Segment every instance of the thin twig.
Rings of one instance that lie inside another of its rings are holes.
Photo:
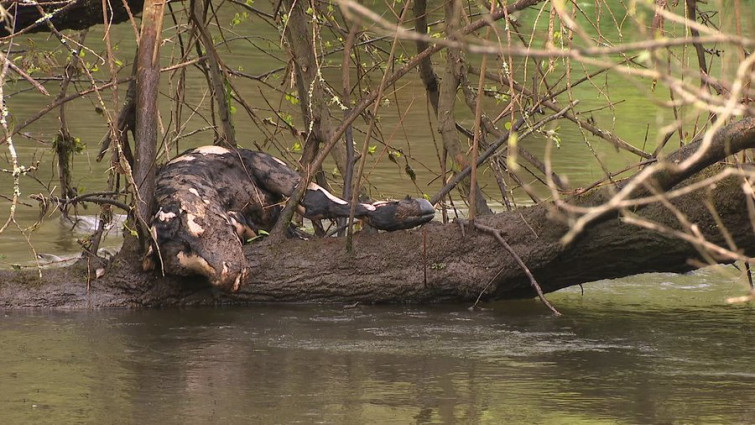
[[[484,152],[478,158],[476,164],[478,166],[488,159],[493,153],[507,142],[511,133],[516,131],[525,123],[525,118],[522,118],[510,128],[512,130],[505,133]],[[437,193],[430,199],[431,203],[435,204],[449,192],[463,179],[471,173],[471,164],[456,175],[452,181],[447,184]],[[547,123],[553,120],[561,117],[577,104],[576,102],[569,104],[558,112],[540,121],[529,128],[528,132],[519,137],[520,139],[533,132]],[[536,104],[532,109],[537,108]]]
[[[126,203],[102,196],[100,195],[111,196],[116,194],[114,193],[106,193],[93,193],[80,195],[73,198],[63,198],[55,196],[51,196],[47,197],[41,194],[34,194],[29,196],[30,198],[40,202],[51,203],[57,205],[69,205],[81,202],[89,202],[100,205],[113,205],[123,210],[127,213],[131,211],[131,207]]]
[[[508,243],[502,237],[500,230],[475,222],[473,224],[475,228],[496,237],[495,238],[514,259],[528,278],[532,287],[534,288],[542,302],[552,311],[555,316],[561,316],[561,314],[546,298],[540,286],[529,269],[523,261]]]

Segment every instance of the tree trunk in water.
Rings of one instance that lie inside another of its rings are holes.
[[[133,176],[135,186],[135,204],[136,220],[142,244],[146,244],[149,239],[148,227],[155,187],[155,161],[157,140],[158,116],[157,100],[158,96],[160,69],[160,50],[162,26],[165,4],[165,0],[148,0],[145,5],[137,57],[136,90],[137,95],[136,104],[135,157]]]
[[[382,234],[361,234],[354,238],[353,253],[346,253],[344,239],[264,241],[245,246],[245,255],[254,269],[236,294],[211,289],[202,279],[182,279],[141,272],[138,252],[127,243],[101,279],[86,282],[85,264],[63,269],[45,270],[41,281],[36,270],[20,272],[0,271],[0,307],[125,307],[282,301],[396,303],[452,302],[471,301],[480,296],[485,300],[531,297],[536,293],[524,271],[494,237],[456,223],[445,225],[433,222],[420,229]],[[566,224],[562,210],[549,203],[490,216],[479,217],[475,223],[496,229],[530,269],[545,293],[585,282],[649,272],[685,272],[701,266],[701,260],[728,262],[755,253],[755,235],[753,231],[753,198],[748,181],[753,177],[747,166],[736,168],[712,164],[742,150],[755,147],[755,118],[747,118],[722,128],[713,137],[703,155],[696,155],[703,143],[692,143],[675,152],[650,175],[642,171],[623,188],[643,177],[644,187],[666,190],[708,166],[697,178],[730,174],[727,178],[705,181],[706,190],[688,191],[679,196],[652,203],[638,203],[620,218],[617,210],[601,208],[568,245],[561,242],[572,227]],[[615,189],[608,187],[571,199],[576,206],[604,205]],[[708,243],[727,247],[734,255],[714,257],[718,251],[706,249]],[[639,218],[655,223],[655,228],[647,229],[625,222]],[[671,232],[689,230],[696,237],[688,243]],[[648,196],[646,190],[637,190],[624,199]],[[691,164],[684,171],[675,164]]]
[[[253,268],[250,278],[236,294],[215,291],[200,279],[181,279],[140,272],[137,253],[125,250],[114,260],[104,277],[87,284],[81,266],[43,271],[42,281],[35,270],[20,272],[0,271],[0,307],[128,307],[283,301],[292,302],[434,303],[441,302],[471,302],[481,295],[483,300],[532,297],[535,293],[523,271],[493,237],[470,228],[463,231],[458,223],[444,225],[435,223],[416,230],[383,234],[361,234],[354,238],[354,254],[345,253],[344,239],[289,240],[273,245],[266,241],[247,246],[245,252]],[[571,245],[565,246],[559,241],[569,227],[550,218],[552,205],[539,205],[517,211],[478,218],[476,222],[498,229],[535,275],[544,292],[551,292],[568,286],[596,280],[649,272],[684,272],[696,268],[701,255],[692,245],[672,237],[624,223],[618,219],[605,220],[590,227]],[[717,206],[721,222],[732,236],[737,248],[749,255],[755,254],[755,239],[739,177],[718,182],[716,190],[708,193],[708,199]],[[697,193],[675,199],[673,203],[690,221],[695,223],[709,242],[725,244],[724,235]],[[659,203],[640,209],[638,215],[674,228],[679,228],[674,214]],[[588,204],[598,198],[592,196],[583,199]]]
[[[12,272],[0,271],[0,307],[83,307],[180,305],[271,301],[368,302],[437,302],[505,299],[535,296],[535,292],[524,272],[494,237],[459,224],[442,225],[436,223],[411,231],[377,235],[361,234],[354,239],[353,253],[346,253],[343,239],[263,241],[245,247],[245,255],[255,268],[238,293],[228,293],[215,291],[200,279],[186,279],[141,272],[138,250],[129,243],[110,265],[102,279],[88,281],[81,265],[63,269],[45,270],[41,281],[36,271]],[[598,208],[570,216],[551,203],[477,219],[475,223],[496,229],[531,270],[545,292],[593,280],[657,271],[683,272],[698,267],[709,242],[723,246],[743,256],[755,253],[754,210],[751,184],[753,172],[742,165],[728,179],[708,182],[703,190],[648,205],[637,204],[622,216],[615,207]],[[141,196],[134,201],[142,228],[149,218],[154,182],[154,161],[157,138],[157,97],[160,35],[164,3],[148,0],[145,5],[137,71],[136,159],[133,178]],[[688,161],[701,144],[691,144],[667,158],[668,166],[659,170],[649,184],[624,191],[628,185],[598,190],[569,201],[582,208],[605,204],[617,190],[625,192],[625,201],[666,191],[701,170],[739,150],[755,147],[755,119],[748,118],[725,128],[695,164],[685,169],[673,166]],[[458,69],[447,69],[448,86],[441,93],[438,117],[445,138],[458,144],[454,120],[442,121],[453,109],[453,100],[458,90]],[[626,223],[639,217],[656,223],[657,228],[648,230]],[[307,94],[318,76],[299,77]],[[675,230],[696,237],[692,244],[669,234]],[[317,61],[309,59],[303,71],[315,71]],[[103,4],[98,0],[78,0],[72,4]],[[617,146],[635,153],[639,150],[616,141]],[[337,131],[317,139],[335,141]],[[324,95],[320,95],[301,102],[323,101]],[[472,24],[459,31],[467,33],[478,27]],[[308,41],[299,44],[310,49],[307,54],[314,54]],[[736,257],[712,258],[726,263]],[[569,244],[562,243],[566,234],[573,236]],[[519,1],[522,7],[539,1]],[[591,129],[611,140],[612,135]],[[304,56],[295,54],[299,65]],[[360,103],[371,102],[369,94]],[[316,114],[305,111],[307,118]]]
[[[264,241],[245,246],[245,255],[254,269],[236,294],[211,289],[201,278],[162,277],[140,271],[139,253],[128,243],[99,280],[86,281],[86,263],[63,269],[45,270],[42,281],[34,269],[22,272],[0,271],[0,307],[126,307],[282,301],[391,303],[470,302],[480,296],[485,300],[531,297],[536,293],[524,271],[493,236],[456,224],[431,223],[420,229],[382,234],[360,234],[354,238],[353,253],[346,253],[344,239]],[[709,261],[731,262],[737,256],[755,254],[752,193],[745,190],[752,175],[751,170],[711,164],[739,151],[755,147],[755,118],[747,118],[723,128],[714,135],[704,155],[696,155],[703,142],[692,143],[672,154],[649,177],[640,172],[632,181],[642,176],[647,186],[665,190],[708,166],[697,179],[729,172],[730,176],[704,186],[710,190],[694,191],[660,202],[638,204],[621,218],[616,210],[600,209],[568,245],[563,245],[563,236],[573,228],[565,223],[563,211],[548,203],[490,216],[478,217],[475,223],[496,229],[530,269],[545,293],[585,282],[649,272],[685,272],[701,266],[705,255]],[[578,206],[605,205],[615,189],[608,186],[571,200]],[[728,247],[736,256],[711,258],[706,242]],[[669,232],[689,230],[693,223],[696,239],[690,243],[673,236]],[[657,228],[647,229],[624,222],[638,217],[654,222]],[[644,189],[631,193],[631,200],[648,195]],[[684,171],[675,165],[691,163]]]

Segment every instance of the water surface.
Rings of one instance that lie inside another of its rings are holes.
[[[726,306],[724,299],[743,290],[730,270],[721,273],[709,270],[683,276],[658,274],[586,285],[584,296],[577,287],[549,296],[565,316],[555,319],[536,301],[500,302],[480,311],[468,311],[465,306],[320,306],[256,305],[247,307],[126,311],[39,312],[6,311],[0,319],[0,411],[4,424],[121,423],[201,424],[214,423],[440,424],[561,423],[755,423],[755,312],[751,306]]]
[[[389,424],[426,423],[521,424],[755,423],[755,322],[753,306],[726,306],[725,297],[742,295],[746,290],[731,267],[683,275],[653,274],[585,285],[584,297],[577,287],[548,296],[565,315],[555,319],[537,301],[503,302],[470,313],[465,305],[420,307],[259,305],[233,308],[137,311],[110,310],[70,312],[0,311],[0,424],[125,423],[150,424],[266,423]],[[382,158],[368,158],[369,181],[379,188],[374,197],[432,194],[439,186],[433,123],[429,121],[420,78],[410,75],[390,100],[400,108],[384,107],[379,111],[386,143],[408,155],[418,176],[416,187],[398,166]],[[592,86],[577,87],[573,93],[592,120],[650,152],[659,141],[659,129],[671,119],[658,105],[651,83],[603,75],[595,83],[600,88],[610,87],[611,109]],[[565,122],[559,122],[560,148],[553,151],[553,168],[577,188],[604,176],[596,157],[614,172],[636,161]],[[81,251],[77,240],[87,236],[87,227],[76,229],[50,214],[34,232],[9,227],[0,237],[0,267],[35,267],[37,254],[71,255]],[[27,197],[33,193],[56,193],[49,145],[59,127],[52,113],[14,139],[24,165],[43,159],[35,178],[22,179],[22,204],[15,214],[21,228],[30,226],[39,218],[39,207]],[[69,103],[69,127],[87,148],[75,158],[75,184],[84,192],[104,189],[108,164],[92,160],[107,126],[89,99]],[[282,65],[267,54],[279,46],[277,31],[252,20],[237,32],[247,34],[230,45],[229,63],[254,75]],[[27,90],[25,83],[8,84],[5,90],[14,123],[24,122],[50,101]],[[254,82],[238,79],[234,82],[262,119],[274,117],[262,96],[276,104],[280,94]],[[206,83],[201,73],[189,68],[187,102],[207,113]],[[266,142],[263,134],[240,112],[235,120],[242,147]],[[112,29],[127,72],[133,51],[131,27],[123,25]],[[490,173],[482,173],[483,186],[492,201],[501,199]],[[206,130],[182,141],[181,149],[212,141]],[[534,137],[521,143],[543,158],[545,140]],[[93,49],[101,52],[102,27],[90,30]],[[163,121],[170,132],[169,102],[161,97]],[[44,34],[30,37],[40,47],[57,44]],[[207,123],[192,121],[176,136],[185,136]],[[76,211],[87,218],[90,229],[99,208]],[[10,194],[10,178],[0,173],[1,193]],[[0,198],[0,220],[7,220],[9,203]],[[166,75],[162,90],[170,94],[177,83]],[[325,69],[325,77],[338,83],[338,68]],[[291,148],[297,139],[281,135],[279,143]],[[283,103],[280,108],[295,115],[299,107]],[[110,238],[104,245],[117,248],[118,238]],[[471,127],[471,113],[458,118]],[[167,43],[164,57],[177,54]],[[0,167],[8,168],[8,158],[0,157]],[[528,197],[517,191],[516,200],[526,202]],[[46,85],[56,95],[56,80]]]

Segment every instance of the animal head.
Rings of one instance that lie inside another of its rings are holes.
[[[434,218],[435,211],[433,205],[428,201],[424,199],[413,199],[408,197],[402,200],[386,201],[381,201],[371,204],[372,207],[365,217],[366,222],[372,226],[381,230],[392,231],[412,228],[426,223],[430,221]]]
[[[236,292],[249,274],[249,267],[243,253],[237,230],[231,224],[230,219],[221,221],[205,221],[202,214],[194,214],[174,205],[163,205],[153,217],[150,228],[154,242],[145,256],[142,267],[147,271],[161,266],[165,273],[182,276],[201,275],[205,276],[213,286]]]

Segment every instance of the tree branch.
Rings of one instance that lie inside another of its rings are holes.
[[[103,23],[103,16],[108,16],[108,23],[115,24],[127,21],[131,16],[129,12],[137,13],[141,11],[145,0],[116,0],[105,2],[101,0],[75,0],[68,2],[62,2],[58,0],[38,0],[31,2],[21,2],[17,0],[7,0],[0,3],[13,18],[10,26],[0,26],[0,42],[10,37],[26,33],[49,31],[48,23],[53,25],[57,30],[71,29],[80,30]],[[103,14],[103,4],[109,6]]]
[[[661,191],[666,191],[707,167],[733,154],[743,150],[755,147],[755,117],[750,117],[728,125],[716,132],[704,153],[699,152],[704,142],[704,138],[689,144],[670,155],[664,160],[645,169],[620,187],[620,191],[606,203],[592,208],[589,212],[578,218],[570,230],[564,237],[563,242],[568,244],[592,221],[604,219],[617,211],[619,206],[624,200],[646,196],[650,192],[643,186],[648,183]],[[679,167],[680,163],[684,162],[696,155],[694,162],[690,163],[685,167]]]

